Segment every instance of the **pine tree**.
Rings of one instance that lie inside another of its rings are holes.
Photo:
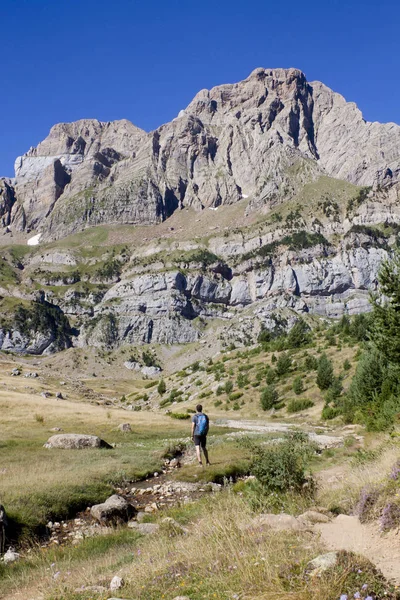
[[[158,387],[157,389],[159,394],[162,395],[166,392],[166,385],[164,380],[162,379],[161,379],[158,385]]]
[[[311,339],[310,333],[310,329],[303,319],[299,319],[292,328],[289,333],[287,339],[287,346],[290,348],[299,348],[309,343]]]
[[[324,352],[321,356],[318,362],[317,378],[316,381],[318,386],[321,390],[325,390],[329,388],[332,384],[334,375],[332,363]]]
[[[298,376],[294,378],[292,389],[293,387],[293,391],[296,395],[300,395],[304,390],[304,387],[303,380],[301,376]]]
[[[286,353],[282,353],[279,357],[279,358],[276,365],[276,372],[278,376],[279,377],[288,373],[292,364],[292,360],[288,354]]]
[[[400,367],[400,251],[397,250],[392,259],[387,260],[382,263],[378,278],[380,286],[380,291],[371,298],[373,308],[371,332],[370,336],[374,347],[394,366]]]
[[[260,400],[261,406],[264,411],[269,410],[273,408],[275,404],[277,404],[279,397],[277,391],[273,385],[269,385],[269,386],[263,389]]]

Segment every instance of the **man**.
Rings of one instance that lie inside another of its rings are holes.
[[[6,513],[4,508],[0,503],[0,555],[4,554],[5,550],[5,531],[8,524],[7,519]]]
[[[201,454],[201,450],[203,451],[206,461],[206,465],[210,465],[208,454],[206,447],[207,436],[209,428],[209,419],[207,415],[202,412],[203,408],[201,404],[196,406],[197,413],[192,417],[192,438],[195,444],[197,458],[200,465],[203,466],[202,461]]]

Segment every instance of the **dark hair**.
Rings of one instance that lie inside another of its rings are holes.
[[[198,404],[196,407],[197,412],[202,412],[203,407],[202,406],[201,404]]]

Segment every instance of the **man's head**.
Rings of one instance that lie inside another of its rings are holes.
[[[202,405],[200,404],[199,403],[196,407],[197,412],[201,413],[203,409]]]

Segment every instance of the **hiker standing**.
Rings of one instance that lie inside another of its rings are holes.
[[[197,404],[196,409],[197,413],[192,417],[192,438],[194,442],[196,449],[196,453],[199,464],[202,466],[201,450],[203,451],[206,461],[207,466],[210,464],[208,454],[208,452],[206,448],[207,436],[209,428],[209,419],[207,415],[202,412],[203,408],[201,404]]]

